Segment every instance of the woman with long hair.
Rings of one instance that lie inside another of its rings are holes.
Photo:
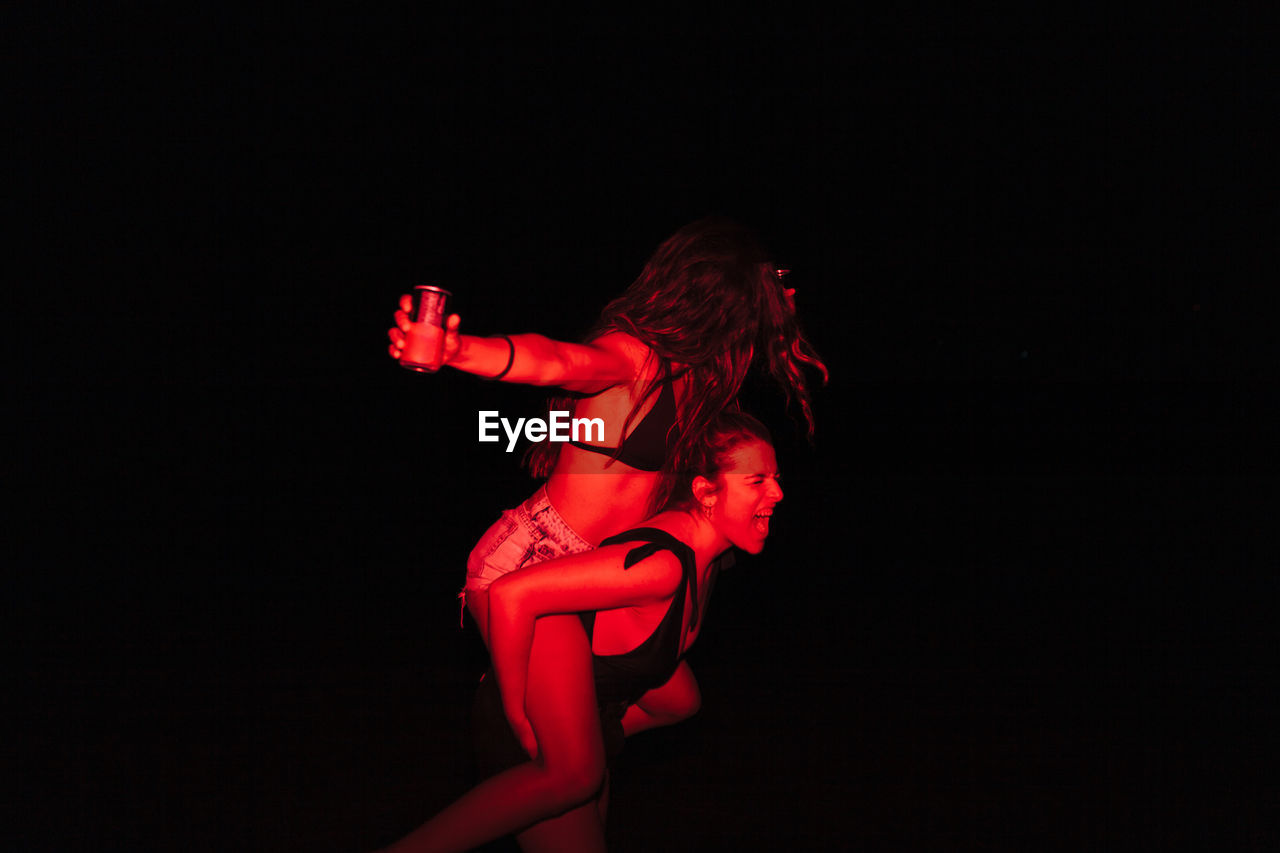
[[[698,636],[716,575],[717,557],[733,545],[752,554],[763,550],[774,509],[783,496],[776,459],[767,430],[756,419],[739,412],[725,412],[709,424],[700,443],[691,448],[690,465],[675,478],[665,508],[638,527],[607,538],[593,551],[548,561],[502,576],[489,587],[489,636],[494,676],[483,681],[474,716],[480,759],[495,774],[386,852],[462,851],[535,824],[539,831],[530,839],[526,830],[518,837],[526,850],[603,851],[605,762],[620,750],[624,733],[649,694],[678,693],[679,717],[693,713],[700,702],[695,681],[683,656]],[[587,747],[557,759],[561,766],[551,775],[542,764],[540,723],[530,727],[525,713],[532,689],[544,672],[567,666],[588,668],[593,674],[586,695],[560,695],[558,700],[571,707],[591,701],[596,719],[575,734]],[[566,661],[557,642],[544,643],[544,625],[571,619],[586,638],[585,661]],[[525,742],[519,731],[536,731],[535,740]]]
[[[489,378],[561,389],[549,409],[604,422],[603,441],[537,442],[528,455],[530,471],[547,481],[526,502],[502,514],[470,554],[463,598],[490,649],[489,586],[504,575],[549,559],[589,551],[610,536],[633,527],[667,501],[674,471],[688,470],[705,427],[722,411],[731,407],[752,364],[776,380],[813,435],[813,417],[804,367],[814,368],[826,379],[826,368],[800,330],[792,292],[752,231],[725,219],[704,219],[681,228],[658,247],[628,290],[608,304],[583,343],[567,343],[532,334],[485,338],[459,334],[459,316],[448,317],[443,352],[444,365]],[[567,662],[530,673],[522,716],[512,721],[520,741],[536,751],[550,801],[564,803],[564,791],[579,788],[582,780],[565,778],[566,768],[604,766],[598,740],[583,735],[598,727],[587,638],[575,616],[539,619],[538,637],[548,659]],[[678,679],[636,703],[628,718],[628,732],[682,716],[696,688]],[[410,299],[403,296],[391,337],[390,354],[397,359],[414,336],[433,332],[409,320]],[[541,835],[559,833],[544,821],[517,836],[525,850],[539,849]],[[559,824],[598,819],[589,803],[558,818]],[[548,815],[549,809],[531,801],[531,811]]]

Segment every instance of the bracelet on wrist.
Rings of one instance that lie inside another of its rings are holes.
[[[515,354],[515,349],[514,344],[510,337],[506,335],[499,335],[507,342],[509,349],[509,356],[505,367],[496,375],[492,377],[484,377],[489,381],[498,381],[505,377],[512,367],[514,362]]]

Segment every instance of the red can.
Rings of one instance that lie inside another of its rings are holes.
[[[442,364],[443,358],[445,305],[450,292],[434,285],[421,285],[415,287],[410,318],[415,324],[425,324],[407,334],[400,360],[401,366],[420,372],[435,373]]]

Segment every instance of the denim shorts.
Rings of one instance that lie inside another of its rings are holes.
[[[505,511],[480,539],[468,558],[466,584],[461,597],[469,590],[484,590],[496,579],[509,572],[551,559],[592,550],[593,546],[573,531],[551,504],[544,485],[532,497],[513,509]]]

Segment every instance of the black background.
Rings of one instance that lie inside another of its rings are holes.
[[[454,373],[412,375],[387,358],[385,335],[398,294],[428,280],[450,287],[467,331],[579,336],[668,233],[703,214],[727,214],[761,229],[793,276],[803,320],[833,375],[816,397],[818,437],[806,445],[767,386],[749,386],[746,401],[775,428],[788,493],[767,550],[724,576],[692,663],[705,693],[699,717],[633,741],[616,772],[611,849],[1161,849],[1179,841],[1207,849],[1267,849],[1275,839],[1274,466],[1270,461],[1275,188],[1262,168],[1277,147],[1270,33],[1251,12],[1182,19],[1064,13],[762,15],[414,14],[221,13],[138,9],[13,18],[15,261],[37,248],[11,299],[11,359],[14,591],[6,624],[22,662],[14,673],[14,849],[365,850],[402,835],[469,785],[466,710],[484,655],[472,630],[458,630],[455,598],[467,552],[495,515],[533,490],[515,455],[476,441],[476,410],[537,415],[542,394]]]

